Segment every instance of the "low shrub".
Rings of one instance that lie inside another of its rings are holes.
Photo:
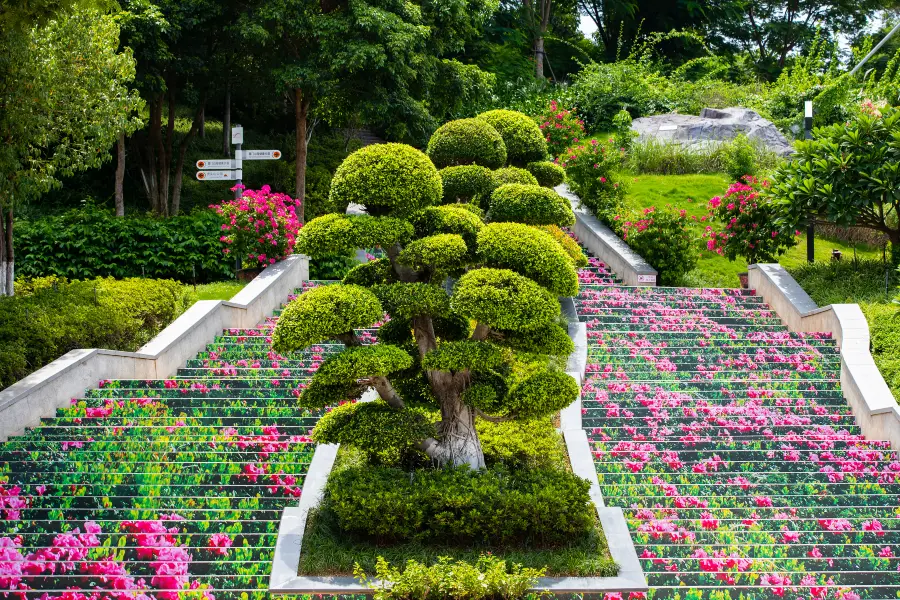
[[[551,162],[533,162],[528,164],[526,168],[535,178],[539,185],[550,188],[554,188],[565,181],[565,170],[561,167]]]
[[[523,166],[530,162],[546,160],[548,153],[547,144],[539,127],[531,118],[522,113],[509,110],[493,110],[480,114],[477,118],[489,123],[502,137],[506,147],[508,164],[519,166]]]
[[[725,229],[717,233],[708,225],[705,234],[708,238],[707,249],[725,256],[730,260],[734,260],[739,256],[745,258],[748,264],[776,262],[776,258],[795,245],[800,233],[785,213],[783,206],[773,203],[765,194],[769,184],[765,181],[761,182],[750,176],[745,176],[742,181],[730,185],[724,196],[709,199],[710,220],[717,220]]]
[[[32,221],[16,222],[16,259],[17,275],[26,278],[54,276],[76,279],[91,279],[96,277],[173,279],[185,282],[205,282],[231,279],[234,275],[234,259],[222,253],[221,218],[210,210],[164,219],[145,217],[116,218],[112,212],[89,205],[84,208]]]
[[[226,201],[216,206],[211,206],[224,220],[220,240],[225,244],[224,253],[241,260],[244,267],[264,267],[284,259],[293,252],[297,234],[302,226],[296,211],[301,202],[281,193],[272,193],[270,186],[264,186],[259,190],[242,189],[240,198]]]
[[[450,121],[438,128],[430,138],[426,152],[436,166],[440,168],[464,165],[478,165],[493,169],[504,166],[507,161],[507,148],[500,133],[485,120],[472,118]]]
[[[535,118],[545,138],[550,154],[555,157],[561,154],[568,148],[576,144],[587,135],[582,121],[574,111],[566,108],[556,100],[552,100],[546,110],[540,115]]]
[[[525,468],[530,469],[557,468],[567,464],[567,459],[564,441],[549,418],[520,422],[513,421],[494,423],[479,419],[476,423],[479,437],[482,443],[485,460],[488,466],[503,465],[513,470]]]
[[[843,303],[888,303],[900,281],[898,274],[891,266],[880,260],[845,260],[839,261],[804,263],[789,270],[795,279],[819,306]]]
[[[497,188],[492,194],[490,200],[490,218],[494,221],[504,221],[525,223],[531,225],[548,225],[569,226],[574,225],[574,215],[568,201],[552,190],[537,185],[507,184]]]
[[[492,172],[493,190],[500,186],[513,183],[525,185],[539,185],[537,178],[527,169],[516,167],[508,167],[495,170]]]
[[[626,193],[625,185],[618,174],[625,157],[625,152],[613,146],[600,143],[596,138],[568,149],[564,154],[556,159],[557,164],[565,169],[568,182],[583,204],[603,220],[608,222],[619,212]],[[610,139],[609,143],[614,144],[615,140]]]
[[[442,180],[443,192],[443,202],[447,204],[461,202],[470,202],[480,197],[488,196],[495,186],[492,170],[478,165],[461,165],[442,168],[439,172]]]
[[[342,531],[377,542],[434,541],[453,544],[534,542],[549,545],[570,542],[573,537],[585,535],[592,529],[595,517],[589,495],[589,484],[576,475],[555,469],[511,471],[497,467],[476,472],[466,467],[408,472],[403,469],[367,466],[347,468],[332,474],[326,487],[324,508],[333,512]]]
[[[538,578],[545,576],[545,569],[524,568],[518,564],[507,565],[506,561],[490,555],[482,555],[475,564],[443,557],[430,566],[411,560],[407,562],[402,570],[391,566],[380,556],[376,566],[373,581],[358,565],[353,575],[364,584],[375,588],[374,600],[443,600],[447,598],[463,598],[471,600],[478,600],[499,598],[508,599],[525,598],[528,590],[537,585]]]
[[[686,210],[676,211],[670,207],[663,209],[651,207],[639,212],[627,213],[614,219],[614,230],[628,245],[659,272],[659,285],[675,286],[681,277],[696,266],[699,254],[695,239],[690,230]]]
[[[133,352],[147,342],[185,310],[191,301],[186,288],[177,282],[166,280],[101,278],[83,281],[69,281],[64,278],[48,277],[22,282],[18,287],[18,296],[0,298],[0,388],[5,387],[71,350],[79,348],[103,348]]]
[[[746,176],[755,177],[758,173],[759,168],[757,164],[755,147],[744,133],[740,133],[729,143],[723,145],[722,150],[724,161],[724,170],[732,181],[740,181]]]

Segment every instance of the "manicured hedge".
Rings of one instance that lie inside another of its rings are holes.
[[[73,279],[145,277],[193,282],[208,282],[233,278],[234,259],[222,254],[221,219],[211,210],[165,219],[146,217],[116,218],[110,211],[89,207],[31,221],[16,222],[15,234],[17,275],[27,278],[53,275]]]
[[[115,350],[134,351],[147,342],[186,309],[190,301],[187,288],[171,280],[130,279],[116,280],[111,278],[69,282],[65,279],[43,278],[19,286],[18,296],[0,298],[0,388],[6,387],[71,350],[79,348],[106,348]]]

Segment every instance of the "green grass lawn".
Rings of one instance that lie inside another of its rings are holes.
[[[725,175],[639,175],[628,180],[628,201],[636,208],[670,205],[677,209],[685,209],[689,216],[700,218],[708,214],[707,203],[710,198],[723,195],[729,183]],[[705,240],[701,237],[706,224],[697,221],[694,227],[701,252],[697,267],[685,276],[682,284],[692,287],[734,287],[738,285],[737,274],[747,270],[746,262],[742,260],[731,261],[705,249]],[[846,258],[853,257],[853,247],[843,242],[817,237],[815,247],[815,261],[830,261],[832,249],[841,250]],[[806,233],[799,237],[799,243],[781,257],[779,262],[787,268],[793,268],[806,263]],[[881,250],[860,244],[856,248],[856,255],[862,259],[881,259]]]
[[[244,288],[246,284],[235,281],[225,281],[207,284],[197,285],[195,289],[196,300],[229,300],[240,291]]]

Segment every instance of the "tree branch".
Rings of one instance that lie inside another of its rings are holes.
[[[505,417],[497,417],[486,414],[481,409],[475,408],[476,414],[478,417],[492,423],[500,423],[513,421],[517,418],[515,414]]]
[[[471,340],[476,341],[481,341],[485,340],[488,336],[490,332],[490,327],[484,324],[479,322],[476,326],[470,338]]]
[[[346,333],[335,336],[338,340],[345,344],[346,347],[354,347],[362,345],[361,341],[356,335],[354,331],[351,331]]]
[[[387,377],[380,376],[372,378],[372,383],[381,398],[392,407],[397,409],[401,409],[405,408],[405,404],[401,397],[399,396]]]

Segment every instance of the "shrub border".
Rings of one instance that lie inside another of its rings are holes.
[[[786,270],[779,264],[756,264],[748,266],[749,286],[771,306],[792,332],[830,332],[838,343],[841,359],[841,388],[863,433],[871,439],[889,440],[894,450],[900,449],[900,409],[870,353],[870,333],[867,321],[858,304],[834,304],[820,308]]]
[[[645,592],[649,589],[621,507],[605,507],[586,432],[582,429],[581,410],[581,396],[561,412],[560,428],[565,440],[573,472],[591,483],[590,494],[602,526],[611,557],[619,565],[619,574],[615,577],[547,577],[539,579],[538,586],[531,591],[547,590],[556,594],[622,592]],[[311,594],[371,594],[376,590],[362,584],[352,576],[305,576],[297,575],[308,513],[321,502],[328,477],[333,467],[339,445],[319,444],[316,449],[306,477],[299,506],[286,508],[283,512],[275,547],[268,589],[269,594],[282,595]],[[581,387],[584,378],[587,355],[587,334],[586,325],[577,321],[574,311],[574,304],[571,298],[562,298],[562,311],[570,318],[569,334],[575,344],[575,351],[570,355],[567,365],[567,373],[576,379]]]
[[[126,352],[101,349],[77,349],[69,352],[0,392],[0,442],[20,433],[26,428],[39,424],[41,418],[55,415],[55,410],[69,405],[70,400],[106,379],[161,379],[173,374],[224,329],[254,327],[283,303],[288,296],[308,278],[310,260],[304,255],[294,255],[267,268],[229,301],[198,301],[148,343],[136,352]]]
[[[580,198],[572,192],[565,183],[553,189],[571,203],[576,220],[573,230],[578,239],[586,246],[588,250],[608,265],[611,271],[622,278],[624,285],[638,287],[657,286],[658,272],[609,228],[587,209],[582,207]]]

